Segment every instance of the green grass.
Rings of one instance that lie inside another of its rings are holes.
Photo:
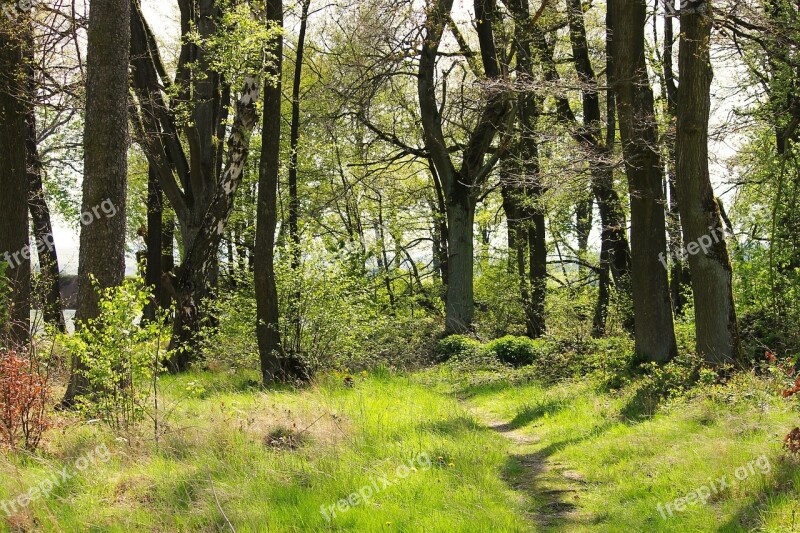
[[[703,388],[690,397],[680,397],[663,405],[656,413],[641,412],[634,386],[617,393],[600,393],[590,380],[572,381],[548,387],[535,383],[516,385],[501,381],[486,385],[461,383],[457,390],[468,402],[491,417],[506,421],[520,432],[536,438],[529,451],[582,475],[576,510],[551,528],[558,531],[601,531],[605,532],[652,531],[676,532],[727,531],[799,531],[800,469],[796,460],[785,456],[780,439],[797,423],[798,415],[793,403],[777,397],[769,385],[749,374],[739,374],[730,385]],[[731,486],[712,495],[705,504],[697,503],[670,514],[664,505],[707,485],[724,476]],[[744,481],[735,480],[738,467],[747,469],[739,472]]]
[[[0,457],[0,501],[15,498],[103,442],[113,452],[110,461],[98,463],[4,522],[4,528],[55,531],[221,531],[226,525],[215,501],[209,474],[221,506],[238,531],[467,531],[484,530],[525,531],[526,525],[515,502],[519,500],[498,476],[509,445],[502,437],[478,425],[459,403],[407,378],[382,374],[359,376],[350,388],[333,376],[304,391],[260,391],[249,386],[247,380],[207,374],[163,378],[163,405],[174,409],[157,448],[146,428],[127,442],[114,439],[102,426],[77,424],[50,433],[41,459],[9,454]],[[357,492],[366,493],[369,486],[375,493],[366,504],[357,505],[327,520],[320,511]],[[302,434],[297,447],[282,446],[279,435]],[[383,489],[383,477],[393,484]]]
[[[381,371],[357,377],[350,387],[337,375],[324,376],[311,388],[263,391],[254,385],[255,375],[197,373],[161,379],[162,432],[156,445],[152,425],[144,424],[129,435],[114,435],[103,425],[63,417],[36,455],[0,452],[0,501],[16,498],[66,468],[71,472],[79,459],[104,444],[111,454],[107,462],[99,460],[9,518],[0,513],[1,531],[225,531],[227,526],[216,501],[239,532],[284,531],[671,531],[798,531],[800,466],[784,456],[779,441],[799,418],[792,402],[777,397],[771,385],[749,374],[739,374],[729,385],[709,387],[662,404],[653,414],[651,404],[638,402],[637,381],[618,392],[603,392],[591,379],[550,385],[516,381],[493,373],[457,374],[442,368],[406,376]],[[746,478],[713,498],[664,519],[656,508],[724,475],[733,480],[736,469],[764,456],[769,460],[769,473],[756,468]],[[355,493],[368,493],[374,494],[343,512],[336,506]],[[505,423],[500,432],[487,428],[487,423]],[[568,507],[552,507],[556,499],[569,503]],[[392,484],[376,491],[384,477]],[[336,513],[328,522],[321,509]],[[578,477],[564,480],[565,470]]]

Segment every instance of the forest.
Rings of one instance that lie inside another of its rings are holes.
[[[609,532],[800,531],[800,50],[800,3],[786,0],[87,0],[0,0],[0,532],[210,532],[214,531]]]

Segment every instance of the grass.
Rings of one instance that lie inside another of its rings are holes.
[[[51,432],[40,458],[14,454],[0,455],[0,500],[12,500],[65,467],[72,469],[76,459],[105,443],[112,457],[106,462],[99,461],[4,522],[2,530],[84,531],[222,531],[227,526],[214,497],[238,531],[465,531],[484,530],[525,531],[526,525],[514,501],[520,501],[498,476],[509,445],[502,437],[478,425],[457,401],[430,390],[408,378],[380,373],[358,377],[351,388],[332,375],[307,390],[261,391],[249,385],[249,379],[202,374],[163,378],[161,384],[165,404],[173,409],[168,427],[157,446],[145,427],[126,442],[97,425],[76,424]],[[368,496],[370,501],[346,508],[337,504],[357,492]],[[325,508],[330,521],[320,511]]]
[[[103,425],[62,417],[36,455],[0,452],[0,502],[15,499],[67,469],[72,478],[56,482],[52,491],[7,517],[0,508],[0,531],[226,531],[224,513],[239,532],[284,531],[692,531],[798,531],[800,518],[795,516],[800,490],[800,465],[781,451],[780,440],[798,422],[793,403],[777,397],[769,383],[744,372],[727,385],[707,386],[654,407],[640,398],[637,380],[616,391],[606,391],[591,379],[547,385],[520,378],[530,373],[457,373],[442,367],[408,376],[382,370],[357,376],[351,385],[337,375],[326,375],[310,388],[261,391],[255,384],[256,375],[196,373],[160,379],[164,423],[156,444],[152,426],[146,423],[130,434],[114,435]],[[658,508],[726,475],[732,486],[683,511],[662,516]],[[80,473],[76,467],[91,452],[95,456]],[[746,478],[735,480],[737,468],[749,466]]]
[[[794,403],[778,398],[769,384],[745,372],[726,385],[707,387],[665,403],[656,413],[637,413],[635,384],[615,393],[600,392],[592,380],[571,381],[550,386],[534,383],[516,385],[504,381],[487,384],[459,384],[454,391],[490,419],[504,420],[519,433],[533,437],[528,452],[580,475],[575,511],[559,517],[559,522],[548,529],[560,531],[589,531],[618,532],[639,531],[690,532],[713,531],[800,531],[800,516],[796,516],[800,490],[800,464],[782,451],[781,438],[798,423]],[[674,501],[706,486],[712,494],[705,504],[686,505],[683,511],[675,510]],[[712,489],[724,475],[730,487],[715,493]],[[548,483],[547,476],[542,476],[542,484]]]

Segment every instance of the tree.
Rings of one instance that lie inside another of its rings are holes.
[[[125,263],[128,128],[128,77],[130,34],[130,5],[128,0],[96,0],[92,5],[89,16],[87,58],[86,103],[84,137],[84,171],[82,191],[82,212],[94,215],[91,220],[82,220],[78,275],[78,303],[75,321],[79,324],[98,318],[100,293],[96,290],[117,286],[124,281]],[[70,381],[63,401],[64,405],[72,405],[78,397],[88,392],[88,381],[82,373],[84,363],[73,358]],[[99,206],[110,204],[114,206],[113,215],[101,219],[97,217]]]
[[[531,40],[541,41],[542,31],[535,27],[536,19],[531,19],[528,0],[510,0],[506,3],[514,16],[514,39],[517,81],[522,86],[517,99],[517,116],[519,132],[519,139],[512,154],[514,158],[513,166],[516,176],[501,180],[503,203],[509,230],[509,253],[514,255],[517,271],[521,284],[521,293],[526,320],[526,334],[535,339],[545,333],[545,306],[547,275],[547,256],[545,211],[541,205],[541,199],[545,189],[542,183],[536,127],[540,112],[540,97],[533,89],[534,82]]]
[[[664,18],[664,37],[662,64],[663,72],[661,87],[666,126],[665,130],[667,188],[669,195],[669,202],[667,214],[667,227],[669,239],[670,261],[670,288],[672,305],[675,316],[682,316],[686,302],[685,290],[690,286],[689,270],[681,252],[683,245],[676,187],[676,162],[675,131],[677,119],[678,91],[673,68],[674,36],[673,22],[675,18],[675,0],[667,0]]]
[[[283,40],[282,33],[274,37],[272,49],[275,59],[268,67],[264,95],[264,106],[262,146],[259,176],[254,274],[257,305],[257,330],[262,376],[265,385],[279,381],[292,381],[306,377],[301,361],[296,358],[296,354],[286,355],[281,341],[279,307],[275,270],[275,239],[278,203],[277,195],[280,169]],[[283,29],[283,0],[268,0],[266,7],[266,19],[277,29]]]
[[[676,144],[677,166],[676,186],[684,240],[687,244],[694,302],[697,351],[709,362],[719,364],[730,362],[738,357],[739,340],[732,288],[732,272],[719,207],[714,195],[708,169],[708,124],[710,109],[710,89],[713,73],[710,62],[710,40],[712,23],[710,2],[693,3],[691,9],[682,9],[680,14],[681,34],[679,57],[680,89],[678,95]]]
[[[206,318],[203,303],[218,276],[218,249],[230,215],[249,151],[249,138],[257,118],[256,105],[260,92],[259,76],[263,66],[264,28],[247,3],[225,9],[214,2],[180,2],[182,43],[175,80],[168,79],[155,38],[144,18],[138,0],[132,0],[131,32],[132,84],[136,98],[133,118],[137,140],[143,147],[148,159],[156,168],[163,193],[174,210],[180,228],[184,254],[176,278],[177,301],[171,346],[174,355],[168,363],[170,370],[176,372],[186,370],[198,351],[197,336]],[[241,91],[234,107],[233,125],[228,125],[232,79],[241,81]],[[234,63],[239,67],[226,72],[223,67]]]
[[[446,201],[448,236],[448,267],[446,306],[446,331],[451,334],[470,330],[474,314],[474,293],[473,280],[474,253],[473,230],[476,204],[480,195],[480,188],[506,148],[496,148],[490,158],[486,157],[498,132],[508,119],[513,108],[505,92],[494,87],[486,87],[486,97],[478,112],[479,118],[468,137],[459,169],[453,162],[444,132],[442,117],[437,101],[435,76],[442,37],[453,5],[453,0],[432,0],[427,6],[419,61],[417,85],[424,144],[443,187]],[[475,0],[475,9],[482,62],[487,85],[501,80],[501,72],[494,40],[493,26],[496,20],[495,3],[489,0]]]
[[[647,7],[643,0],[621,0],[611,3],[612,54],[614,65],[613,79],[630,200],[631,220],[632,292],[635,326],[635,350],[638,358],[659,362],[667,361],[676,355],[677,351],[669,292],[667,271],[661,267],[659,257],[663,258],[666,250],[665,206],[663,190],[663,179],[657,140],[653,94],[649,84],[645,55],[644,31]]]
[[[30,319],[30,251],[28,229],[28,186],[25,148],[27,108],[27,90],[25,60],[27,44],[24,34],[26,30],[26,16],[20,15],[13,17],[0,16],[0,192],[0,255],[0,260],[7,263],[5,274],[12,293],[8,303],[10,310],[10,322],[6,331],[0,331],[0,340],[17,344],[25,343],[28,339]]]

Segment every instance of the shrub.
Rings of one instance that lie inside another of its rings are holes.
[[[488,343],[485,348],[486,352],[493,355],[500,361],[515,367],[526,366],[534,363],[534,361],[547,354],[548,351],[542,341],[534,340],[527,337],[518,337],[509,335],[494,340]]]
[[[473,339],[463,335],[450,335],[440,340],[435,351],[436,358],[438,362],[443,362],[453,358],[468,358],[477,354],[480,346],[479,342]]]
[[[15,448],[22,446],[31,451],[37,447],[45,430],[49,427],[46,410],[47,401],[49,397],[49,389],[46,379],[39,373],[37,365],[28,358],[12,352],[0,354],[0,443]]]
[[[100,290],[99,317],[82,324],[73,336],[62,335],[62,341],[72,357],[80,359],[83,364],[79,370],[88,382],[90,393],[79,398],[79,408],[86,414],[102,419],[114,429],[126,429],[134,422],[143,418],[150,395],[154,393],[155,377],[162,368],[161,362],[170,356],[164,348],[168,343],[168,333],[163,316],[146,324],[135,324],[151,295],[143,286],[141,280],[127,280],[121,286]]]

